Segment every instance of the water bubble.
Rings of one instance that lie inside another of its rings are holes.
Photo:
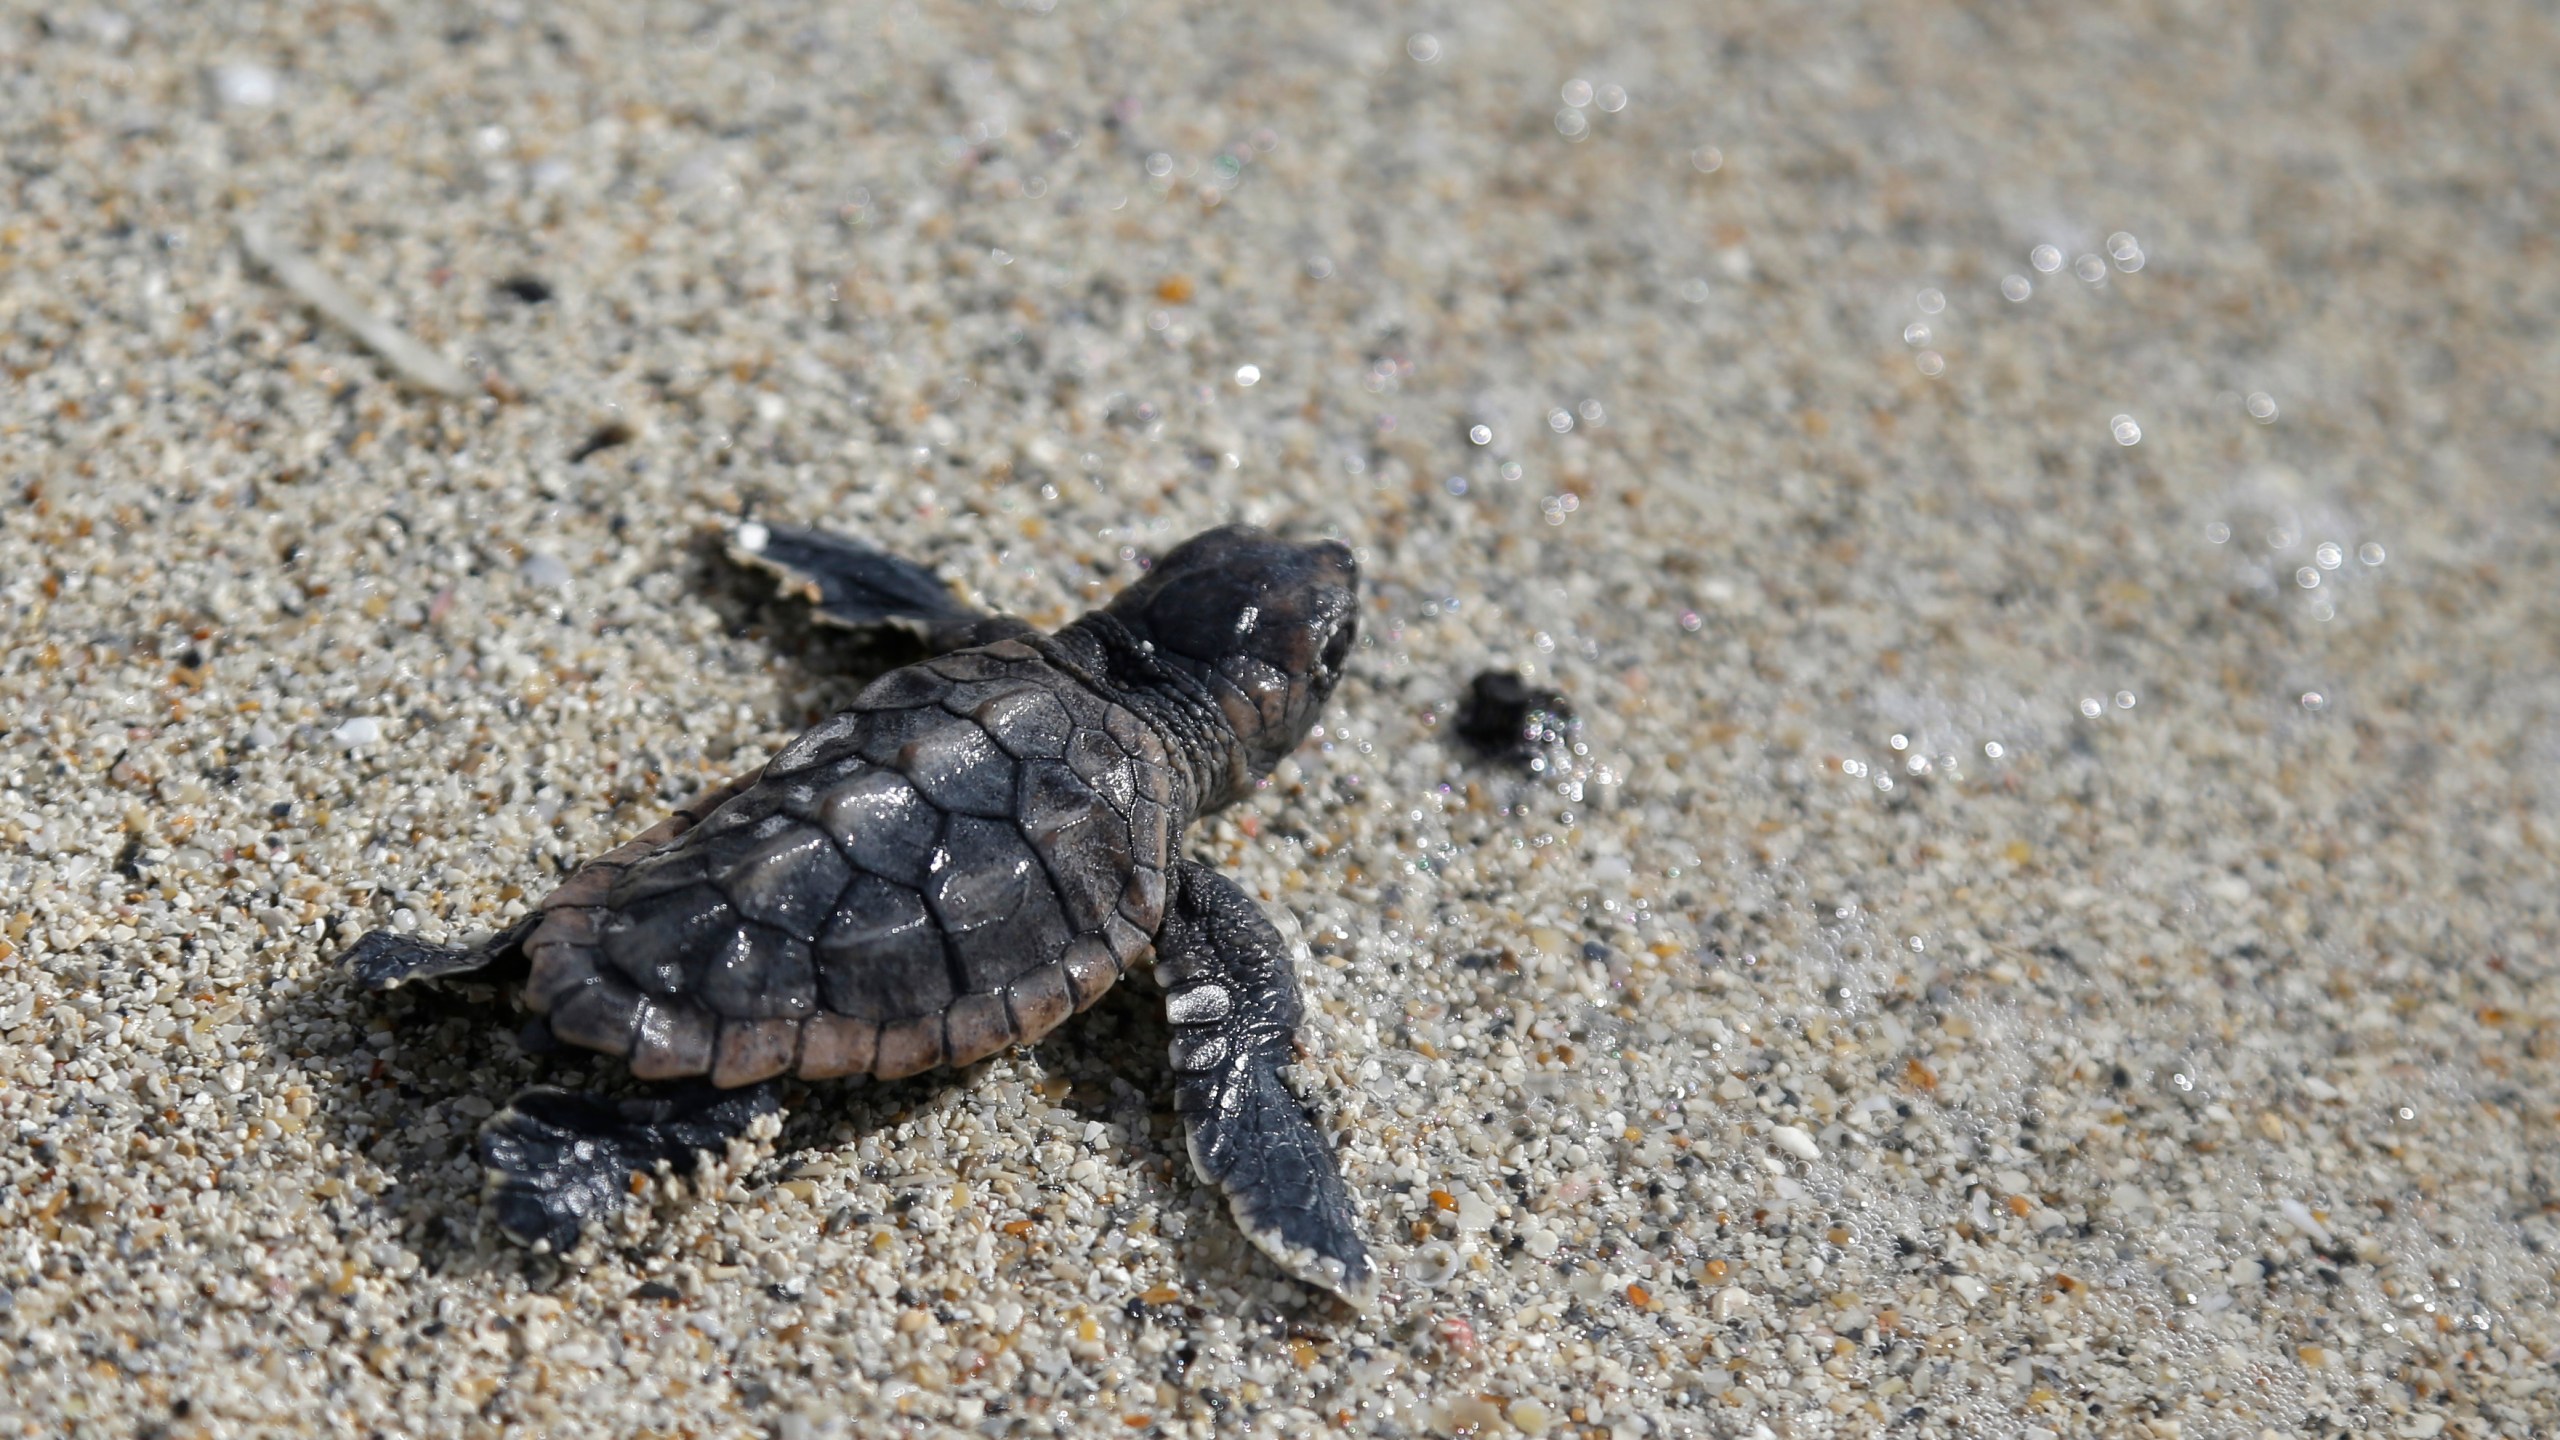
[[[2368,542],[2359,547],[2358,558],[2366,566],[2380,566],[2385,560],[2385,548],[2378,543]]]
[[[1516,482],[1522,478],[1524,470],[1519,461],[1504,461],[1497,472],[1505,482]]]
[[[1481,424],[1477,424],[1470,427],[1468,434],[1469,439],[1474,445],[1483,446],[1489,444],[1492,438],[1492,432],[1488,426]]]
[[[1593,88],[1586,80],[1575,78],[1569,80],[1561,87],[1560,98],[1566,106],[1579,108],[1590,104],[1593,98]]]
[[[1574,422],[1572,414],[1564,409],[1558,408],[1551,411],[1547,417],[1547,423],[1554,432],[1561,435],[1573,430]]]
[[[1580,110],[1567,108],[1558,112],[1555,118],[1555,126],[1559,134],[1570,140],[1578,141],[1586,137],[1588,130],[1588,121]]]
[[[1172,171],[1174,162],[1169,153],[1159,151],[1149,155],[1144,162],[1144,168],[1151,177],[1160,179],[1168,177]]]
[[[1418,32],[1408,37],[1405,46],[1406,53],[1413,61],[1423,64],[1434,63],[1441,55],[1441,45],[1437,38],[1429,33]]]
[[[1916,935],[1908,938],[1906,942],[1909,949],[1915,953],[1924,952],[1926,947],[1924,938]]]
[[[1240,387],[1250,388],[1258,382],[1262,373],[1256,365],[1246,364],[1239,367],[1234,374],[1235,383]]]
[[[1691,304],[1703,304],[1710,298],[1711,288],[1708,281],[1703,278],[1692,278],[1681,286],[1681,296]]]
[[[1995,740],[1984,742],[1983,751],[1986,757],[1992,759],[1998,759],[2003,757],[2005,753],[2005,748],[2002,743]]]
[[[2023,302],[2031,296],[2033,288],[2031,282],[2023,275],[2011,274],[2001,281],[2000,288],[2002,295],[2011,302]]]
[[[1924,376],[1934,377],[1942,373],[1945,367],[1945,360],[1940,352],[1933,350],[1923,350],[1916,358],[1916,366]]]
[[[2343,562],[2344,554],[2342,547],[2333,542],[2323,542],[2314,549],[2314,562],[2323,570],[2337,570]]]
[[[2035,247],[2030,254],[2031,266],[2040,273],[2051,274],[2060,268],[2063,258],[2059,249],[2049,244],[2043,244]]]
[[[1447,491],[1451,496],[1462,497],[1468,493],[1469,483],[1466,476],[1453,474],[1447,477],[1444,484]]]
[[[2249,394],[2245,403],[2248,414],[2255,420],[2263,424],[2272,423],[2277,417],[2277,404],[2270,395],[2262,391]]]
[[[1888,742],[1890,748],[1898,752],[1906,750],[1910,744],[1906,735],[1897,733],[1891,736]]]
[[[2300,697],[2299,703],[2305,710],[2317,712],[2325,709],[2329,703],[2327,697],[2320,691],[2306,691]]]
[[[1402,1268],[1403,1277],[1418,1288],[1426,1290],[1436,1289],[1446,1284],[1458,1274],[1462,1263],[1456,1250],[1445,1242],[1434,1242],[1417,1250]]]
[[[2079,712],[2086,718],[2096,718],[2103,712],[2103,703],[2095,697],[2086,697],[2078,702]]]
[[[2118,690],[2113,697],[2117,709],[2128,710],[2135,708],[2138,702],[2138,697],[2129,690]]]
[[[2085,281],[2094,284],[2103,281],[2106,275],[2106,263],[2095,255],[2084,255],[2075,262],[2074,269],[2076,274]]]
[[[1724,156],[1718,147],[1710,145],[1695,148],[1690,153],[1690,161],[1694,168],[1701,173],[1713,173],[1720,169],[1724,162]]]
[[[2304,566],[2297,569],[2294,579],[2299,587],[2307,590],[2317,588],[2321,582],[2321,573],[2316,567]]]
[[[1920,322],[1911,322],[1902,333],[1902,338],[1906,344],[1914,346],[1926,346],[1932,338],[1930,327]]]
[[[1923,314],[1934,315],[1942,312],[1945,306],[1945,298],[1942,292],[1935,288],[1923,288],[1915,297],[1916,306]]]
[[[2212,521],[2205,528],[2206,537],[2210,543],[2219,545],[2227,542],[2231,535],[2231,529],[2227,523],[2219,521]]]
[[[2121,270],[2129,273],[2139,270],[2144,262],[2144,255],[2135,237],[2128,233],[2120,231],[2109,236],[2106,243],[2107,252]]]
[[[1678,616],[1678,623],[1681,629],[1690,633],[1697,633],[1703,626],[1703,618],[1695,610],[1685,610]]]
[[[1596,94],[1596,101],[1598,108],[1607,113],[1617,113],[1625,109],[1629,99],[1628,94],[1622,87],[1613,84],[1600,87]]]
[[[1304,268],[1308,277],[1317,280],[1328,279],[1334,272],[1334,264],[1328,257],[1321,255],[1312,255],[1306,260]]]
[[[2122,446],[2129,447],[2139,443],[2142,438],[2142,430],[2130,415],[2118,414],[2110,419],[2110,432],[2115,442]]]
[[[1605,423],[1606,413],[1601,403],[1595,398],[1588,398],[1582,402],[1578,408],[1582,419],[1591,424],[1597,425]]]

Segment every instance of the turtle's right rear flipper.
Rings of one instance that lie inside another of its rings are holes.
[[[537,911],[476,948],[435,945],[383,929],[366,933],[341,958],[363,989],[377,993],[389,991],[409,982],[474,974],[498,965],[521,960],[521,943],[541,917]]]
[[[484,1193],[500,1231],[517,1242],[565,1256],[578,1247],[584,1227],[629,1205],[636,1191],[632,1177],[661,1174],[698,1180],[732,1160],[731,1141],[768,1141],[780,1132],[779,1086],[769,1082],[727,1091],[701,1084],[658,1096],[620,1100],[539,1087],[521,1093],[480,1128],[477,1149],[485,1171]]]
[[[1024,629],[1020,622],[986,615],[960,603],[938,577],[923,567],[849,538],[823,531],[749,521],[734,531],[727,553],[734,563],[774,576],[784,590],[809,602],[818,621],[836,628],[872,632],[888,629],[913,636],[934,653],[987,642]]]

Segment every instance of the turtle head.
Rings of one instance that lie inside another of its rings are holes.
[[[1246,525],[1229,525],[1201,533],[1184,542],[1109,604],[1107,612],[1166,660],[1204,683],[1241,745],[1251,779],[1265,774],[1304,739],[1331,695],[1357,638],[1357,565],[1350,549],[1337,542],[1293,543]]]

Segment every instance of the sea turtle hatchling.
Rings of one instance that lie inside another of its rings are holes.
[[[692,1167],[780,1113],[781,1078],[904,1077],[1033,1041],[1095,1001],[1130,968],[1152,965],[1171,1024],[1175,1101],[1198,1174],[1224,1191],[1241,1230],[1294,1277],[1362,1302],[1376,1280],[1328,1144],[1282,1079],[1302,1009],[1288,950],[1266,916],[1232,880],[1182,854],[1186,826],[1243,796],[1306,736],[1333,690],[1356,638],[1356,562],[1340,543],[1291,544],[1245,525],[1208,530],[1175,549],[1106,606],[1053,633],[965,609],[923,568],[825,532],[746,524],[732,553],[788,577],[832,623],[900,627],[922,638],[932,657],[884,675],[753,773],[702,795],[630,842],[580,867],[526,917],[480,947],[460,950],[376,930],[346,952],[357,981],[370,990],[484,970],[521,971],[517,997],[555,1041],[625,1058],[634,1077],[680,1083],[662,1096],[621,1102],[546,1088],[527,1089],[481,1128],[478,1146],[496,1224],[515,1240],[564,1252],[631,1193],[631,1173]]]

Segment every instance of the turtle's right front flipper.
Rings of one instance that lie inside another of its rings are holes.
[[[520,958],[520,945],[542,917],[536,911],[478,947],[438,946],[387,930],[375,930],[361,937],[341,958],[363,989],[377,993],[389,991],[409,982],[471,974]]]
[[[1229,879],[1197,863],[1184,861],[1157,940],[1156,975],[1165,986],[1176,1097],[1196,1171],[1225,1193],[1235,1219],[1248,1238],[1292,1275],[1364,1307],[1374,1298],[1377,1280],[1330,1146],[1279,1073],[1293,1055],[1302,1005],[1286,945],[1257,905]]]
[[[727,552],[732,562],[773,575],[787,591],[808,600],[821,623],[854,631],[896,630],[915,637],[934,654],[991,642],[1028,630],[1026,623],[1008,617],[990,616],[959,603],[940,579],[923,567],[846,537],[824,531],[750,521],[736,528]]]

